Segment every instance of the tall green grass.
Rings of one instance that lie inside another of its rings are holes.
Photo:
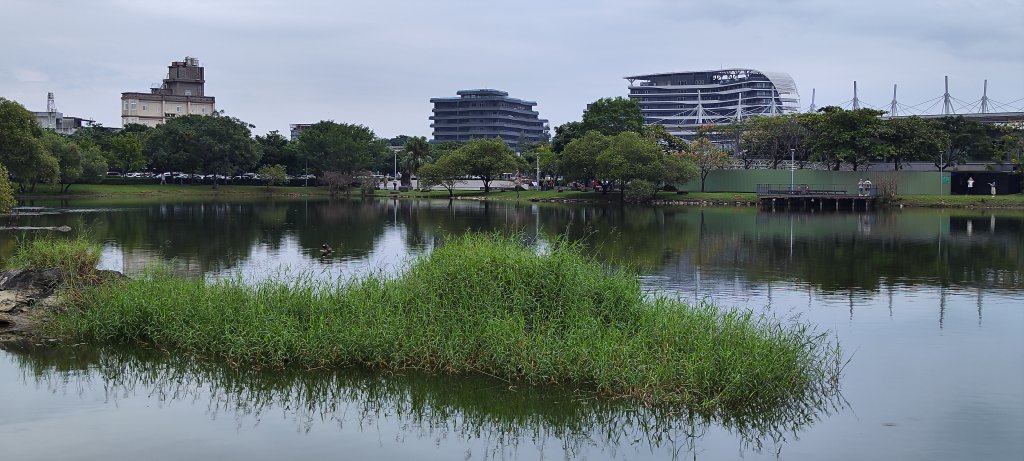
[[[84,238],[80,236],[72,239],[56,239],[44,238],[28,240],[19,242],[14,254],[5,262],[4,267],[8,269],[20,268],[41,270],[52,269],[60,269],[68,278],[82,280],[94,278],[101,253],[101,248]]]
[[[358,365],[391,369],[416,369],[453,374],[476,373],[514,382],[561,384],[611,397],[635,398],[646,403],[680,405],[706,413],[737,415],[767,411],[795,400],[822,399],[837,395],[841,352],[827,337],[798,324],[785,323],[744,311],[718,309],[704,302],[693,306],[668,298],[644,298],[636,275],[620,269],[608,269],[583,255],[576,245],[561,242],[540,254],[509,236],[471,234],[455,238],[418,260],[398,279],[373,275],[334,285],[305,280],[261,282],[252,287],[236,279],[207,283],[155,272],[144,278],[85,289],[74,306],[53,318],[51,333],[78,341],[149,344],[168,351],[222,359],[235,366],[320,368]]]

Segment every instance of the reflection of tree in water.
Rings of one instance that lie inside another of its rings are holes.
[[[369,254],[392,220],[384,203],[372,200],[332,200],[311,202],[298,206],[293,206],[292,210],[295,214],[289,219],[296,223],[299,244],[308,257],[319,257],[319,249],[322,244],[329,244],[335,251],[334,257],[362,258]]]
[[[170,401],[208,402],[207,413],[212,418],[233,414],[241,428],[278,412],[307,432],[326,420],[342,429],[372,427],[378,431],[381,423],[390,423],[398,433],[393,437],[400,441],[410,437],[439,441],[452,436],[464,441],[482,440],[486,445],[485,457],[532,457],[517,452],[535,445],[537,450],[549,440],[557,440],[566,457],[577,458],[593,449],[617,458],[627,449],[661,452],[674,458],[686,452],[695,455],[700,438],[709,429],[721,428],[735,435],[740,449],[780,451],[785,440],[845,405],[841,398],[791,403],[782,408],[766,408],[755,417],[709,417],[674,408],[642,408],[623,400],[611,401],[581,397],[569,390],[519,387],[506,382],[476,377],[429,376],[414,372],[398,374],[352,369],[333,372],[298,370],[271,373],[240,369],[147,351],[110,348],[96,349],[77,347],[13,351],[24,379],[52,392],[72,390],[83,394],[96,383],[110,400],[139,395]]]

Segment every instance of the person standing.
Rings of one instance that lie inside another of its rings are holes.
[[[991,182],[990,184],[989,182],[991,195],[994,198],[996,195],[996,182]]]
[[[872,185],[872,181],[871,183],[870,179],[865,179],[863,185],[864,191],[864,195],[867,196],[873,196]]]
[[[975,181],[973,177],[969,177],[967,181],[967,195],[973,195],[973,188]]]

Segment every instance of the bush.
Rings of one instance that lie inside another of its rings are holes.
[[[652,182],[645,180],[631,180],[628,185],[625,192],[625,200],[629,202],[643,203],[647,203],[653,200],[657,192],[657,188]]]

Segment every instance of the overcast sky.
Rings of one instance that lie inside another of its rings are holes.
[[[31,110],[45,111],[47,91],[55,92],[57,108],[67,115],[92,118],[108,126],[120,126],[120,92],[145,91],[163,78],[170,61],[196,56],[206,68],[206,93],[216,97],[217,108],[257,126],[254,132],[287,131],[289,124],[329,120],[367,125],[383,138],[403,134],[429,136],[430,97],[454,96],[460,88],[498,88],[517,98],[537,101],[540,114],[554,126],[579,118],[586,104],[600,97],[627,95],[626,75],[739,67],[790,73],[796,81],[804,109],[810,104],[812,87],[817,90],[816,105],[839,105],[852,99],[852,82],[857,79],[860,98],[868,104],[887,107],[896,82],[901,104],[914,105],[943,95],[943,76],[949,75],[951,95],[968,103],[980,99],[983,79],[989,79],[989,98],[1021,110],[1024,99],[1024,0],[763,0],[751,1],[617,0],[419,1],[241,0],[2,0],[0,21],[0,96],[18,101]]]

